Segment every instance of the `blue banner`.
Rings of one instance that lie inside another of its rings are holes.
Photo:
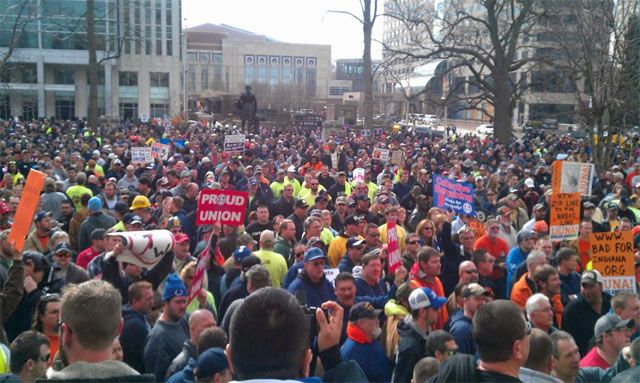
[[[169,146],[172,142],[174,144],[176,148],[181,149],[181,150],[185,148],[186,140],[182,139],[173,139],[163,138],[159,141],[163,144],[169,144]]]
[[[433,197],[433,202],[436,207],[445,209],[470,216],[476,215],[473,199],[474,190],[472,183],[461,182],[433,174],[433,181],[434,190]]]

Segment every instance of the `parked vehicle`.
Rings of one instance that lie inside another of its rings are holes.
[[[490,135],[494,134],[494,128],[492,124],[480,124],[475,130],[477,134]]]

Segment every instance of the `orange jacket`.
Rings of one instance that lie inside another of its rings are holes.
[[[511,294],[511,300],[522,308],[524,309],[528,298],[532,296],[533,292],[530,283],[533,284],[533,282],[527,280],[528,273],[525,273],[514,285]],[[554,320],[556,327],[560,328],[562,323],[562,318],[564,307],[562,303],[560,294],[554,294],[550,301],[550,303],[554,312]]]
[[[432,290],[437,296],[446,298],[443,286],[439,278],[435,277],[434,283],[428,283],[425,279],[421,278],[412,278],[410,281],[410,286],[412,289],[426,287]],[[437,322],[433,324],[432,329],[434,330],[443,329],[445,324],[448,319],[448,314],[446,308],[446,306],[442,306],[439,310],[438,318]]]

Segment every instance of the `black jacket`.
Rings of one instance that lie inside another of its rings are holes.
[[[594,334],[594,328],[595,324],[599,318],[607,313],[611,310],[611,296],[606,293],[602,293],[602,303],[601,312],[596,312],[581,296],[574,300],[565,307],[563,313],[562,328],[573,336],[580,351],[580,355],[586,355],[589,350],[589,343]]]
[[[421,359],[426,356],[426,339],[412,326],[408,324],[406,320],[398,322],[398,332],[399,338],[396,357],[396,365],[393,372],[392,382],[397,383],[407,383],[411,381],[415,364]]]
[[[287,217],[293,214],[295,200],[292,197],[291,201],[287,201],[282,197],[280,197],[271,204],[270,209],[270,217],[274,217],[277,215],[282,215],[283,217]]]
[[[190,358],[197,359],[197,350],[195,345],[189,339],[184,342],[183,347],[180,353],[174,358],[169,367],[166,374],[165,379],[168,379],[175,373],[182,370],[187,364]]]

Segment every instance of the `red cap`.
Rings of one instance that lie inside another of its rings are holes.
[[[174,240],[175,238],[175,243],[180,243],[187,242],[190,240],[188,236],[186,234],[182,233],[179,233],[175,235]]]

